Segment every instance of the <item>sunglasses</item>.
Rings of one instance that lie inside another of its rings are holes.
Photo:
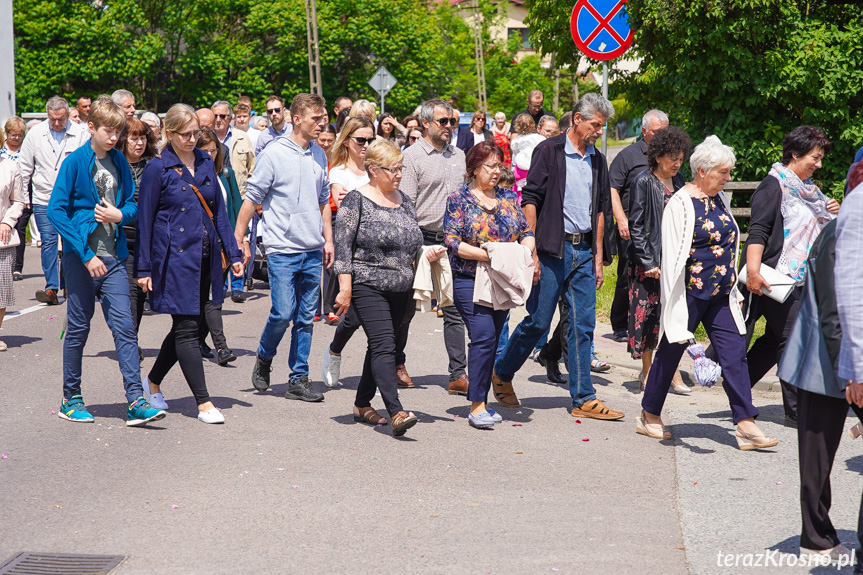
[[[373,138],[356,137],[352,137],[350,138],[356,141],[358,145],[363,146],[370,143],[374,142],[376,138],[372,137]]]
[[[450,117],[448,118],[443,118],[432,120],[438,123],[441,127],[445,127],[448,125],[454,127],[457,125],[457,121],[455,117]]]
[[[223,120],[227,118],[228,118],[228,114],[214,114],[215,119],[219,119]]]
[[[274,114],[282,112],[283,108],[279,107],[278,108],[268,109],[266,111],[267,114]]]
[[[414,143],[420,138],[417,136],[411,136],[409,139],[410,142]]]

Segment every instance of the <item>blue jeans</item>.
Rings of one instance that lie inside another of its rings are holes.
[[[511,381],[516,371],[520,369],[543,334],[549,329],[557,303],[562,292],[570,308],[569,313],[570,327],[567,334],[569,373],[569,386],[573,406],[580,406],[596,397],[590,371],[590,352],[595,324],[596,284],[593,258],[590,244],[583,242],[576,245],[564,243],[564,257],[560,259],[544,254],[540,254],[541,275],[539,283],[534,287],[536,297],[529,298],[527,310],[531,314],[521,322],[512,333],[505,349],[495,364],[495,372],[502,380]]]
[[[320,290],[322,263],[322,250],[289,254],[277,253],[268,254],[268,266],[272,304],[269,316],[261,337],[258,354],[262,359],[271,360],[276,354],[277,349],[289,325],[293,322],[289,358],[289,364],[291,371],[289,381],[294,382],[309,374],[308,359],[311,346],[314,313]]]
[[[232,291],[232,296],[234,295],[243,293],[244,289],[245,276],[237,277],[229,270],[228,275],[225,281],[225,291]]]
[[[42,246],[41,247],[41,263],[46,282],[45,289],[59,290],[58,244],[58,233],[47,217],[46,213],[47,206],[33,204],[32,208],[34,217],[41,235]]]
[[[64,398],[68,399],[75,395],[81,395],[82,355],[90,330],[90,322],[94,312],[96,298],[101,302],[103,315],[114,338],[116,352],[127,399],[130,404],[143,396],[135,325],[131,314],[128,277],[126,270],[126,261],[108,257],[101,258],[108,272],[100,277],[92,278],[86,267],[75,254],[70,252],[64,259],[63,273],[68,292],[67,311],[68,325],[63,346]],[[96,378],[104,379],[105,374],[96,374]]]

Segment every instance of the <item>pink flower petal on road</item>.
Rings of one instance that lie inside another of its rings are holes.
[[[578,423],[578,424],[582,423],[581,420],[576,419],[576,423]]]
[[[514,427],[519,427],[523,425],[521,424],[516,423],[511,425]]]
[[[170,507],[173,509],[178,509],[178,505],[175,504]]]
[[[589,441],[589,439],[587,438],[583,438],[582,441],[585,442]]]
[[[6,453],[2,453],[2,455],[0,455],[0,459],[4,459],[4,460],[8,458]]]
[[[55,415],[57,413],[56,410],[52,410],[51,413],[53,415]]]
[[[299,487],[299,485],[293,485],[292,488],[294,489],[298,489]]]
[[[777,481],[776,484],[777,485],[782,485],[782,482],[781,481]]]

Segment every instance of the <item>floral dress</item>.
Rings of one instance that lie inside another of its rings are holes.
[[[710,198],[692,198],[695,210],[694,234],[688,260],[686,264],[686,281],[687,295],[701,299],[709,299],[716,296],[728,296],[736,280],[734,265],[738,241],[737,233],[731,216],[722,202],[715,197]]]
[[[630,263],[628,267],[630,308],[628,318],[628,350],[634,359],[641,358],[644,352],[652,350],[658,347],[658,339],[660,324],[660,280],[644,276],[644,267],[636,258],[632,247],[630,247]],[[675,192],[665,187],[664,206]],[[682,177],[679,182],[675,177],[675,188],[680,188],[683,184]]]

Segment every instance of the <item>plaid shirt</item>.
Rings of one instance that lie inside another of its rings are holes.
[[[464,152],[449,144],[442,150],[438,150],[423,137],[417,143],[405,149],[403,162],[404,170],[400,188],[412,201],[415,207],[420,228],[430,232],[442,232],[444,215],[448,198],[463,186],[466,169]]]
[[[857,382],[863,382],[863,307],[859,302],[863,289],[863,188],[858,186],[857,191],[846,196],[839,214],[836,232],[836,259],[834,271],[837,306],[843,334],[838,363],[838,376]]]

